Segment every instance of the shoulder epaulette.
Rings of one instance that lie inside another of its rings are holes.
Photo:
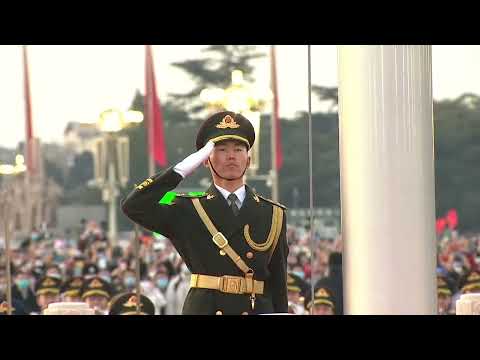
[[[257,197],[265,201],[280,207],[285,210],[287,209],[287,207],[270,199],[263,197],[260,195],[256,194]]]

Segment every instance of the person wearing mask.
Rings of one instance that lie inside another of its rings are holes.
[[[36,300],[35,295],[32,289],[34,285],[32,282],[32,276],[28,271],[20,270],[14,277],[14,284],[12,287],[12,298],[21,303],[24,310],[27,314],[34,313],[38,313],[40,309],[39,308]]]
[[[140,281],[141,293],[146,296],[151,300],[154,305],[155,309],[155,315],[165,315],[165,311],[167,303],[166,299],[163,292],[156,286],[155,282],[150,279],[148,275],[147,268],[146,264],[141,263],[140,270]]]
[[[54,277],[60,279],[62,279],[62,272],[60,266],[56,264],[52,264],[47,267],[45,275],[49,277]]]
[[[6,300],[7,298],[6,289],[7,291],[7,284],[6,271],[0,268],[0,315],[8,315],[8,304]],[[21,302],[14,298],[12,298],[12,315],[28,315],[24,310]]]
[[[167,272],[163,269],[159,269],[155,275],[154,278],[154,282],[157,288],[163,293],[165,293],[169,283],[169,277]]]
[[[182,263],[179,274],[173,277],[170,281],[167,287],[165,295],[167,303],[166,308],[166,315],[180,315],[182,312],[183,305],[187,295],[190,288],[190,279],[191,275],[189,270],[185,263]]]

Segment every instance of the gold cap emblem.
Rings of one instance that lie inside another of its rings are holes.
[[[9,308],[9,306],[7,302],[5,301],[1,303],[0,304],[0,313],[7,313]],[[11,306],[12,312],[16,309],[12,307]]]
[[[130,297],[127,302],[122,305],[125,307],[135,307],[137,306],[138,298],[136,295],[134,295]],[[139,306],[141,308],[143,305],[141,302]]]
[[[71,283],[70,287],[74,288],[78,288],[82,286],[82,280],[78,278],[76,279]]]
[[[320,288],[315,294],[316,297],[329,297],[329,293],[323,288]]]
[[[89,287],[92,288],[102,288],[103,286],[102,282],[95,278],[91,283]]]
[[[54,286],[56,285],[55,281],[49,278],[48,278],[44,280],[42,284],[43,287],[49,287]]]
[[[237,123],[235,121],[230,115],[226,115],[222,120],[221,122],[216,125],[216,128],[223,129],[232,128],[230,129],[235,129],[240,127],[241,126]]]

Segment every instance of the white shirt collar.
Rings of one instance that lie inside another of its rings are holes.
[[[242,186],[233,193],[238,197],[239,203],[237,201],[237,205],[239,205],[239,208],[241,207],[243,203],[246,196],[246,192],[245,185]],[[214,183],[215,187],[219,190],[226,200],[228,200],[228,197],[231,193],[227,190],[226,190]]]

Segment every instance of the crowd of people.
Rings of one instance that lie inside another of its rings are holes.
[[[438,299],[438,312],[442,315],[455,314],[455,303],[462,294],[480,292],[480,235],[471,233],[460,234],[456,231],[447,230],[439,236],[437,252],[437,277]]]
[[[112,301],[122,295],[136,292],[136,260],[132,238],[113,246],[107,240],[105,228],[94,221],[82,220],[78,232],[71,231],[61,238],[45,231],[36,231],[12,250],[11,268],[12,272],[12,302],[14,314],[28,315],[41,314],[51,302],[85,302],[98,314],[112,314]],[[342,240],[340,236],[335,239],[324,239],[314,230],[312,243],[309,229],[301,226],[290,224],[286,227],[289,246],[287,287],[290,313],[300,315],[312,314],[323,315],[343,315],[342,256]],[[140,282],[141,292],[152,304],[152,313],[159,315],[181,314],[183,303],[189,290],[190,276],[188,269],[168,239],[156,234],[141,233],[139,238],[140,244]],[[437,277],[438,283],[438,314],[455,314],[454,302],[461,294],[469,292],[480,292],[480,236],[473,234],[460,235],[454,231],[439,236]],[[0,260],[0,305],[0,313],[5,313],[6,287],[5,253],[2,249]]]
[[[107,240],[105,229],[94,221],[82,220],[81,229],[77,233],[71,232],[60,238],[46,232],[34,231],[31,236],[11,250],[12,292],[13,313],[25,315],[41,314],[50,303],[64,301],[85,302],[99,314],[108,314],[112,300],[117,295],[136,291],[136,258],[134,253],[133,238],[113,246]],[[168,240],[155,238],[152,234],[141,234],[139,238],[140,242],[140,279],[141,293],[154,303],[155,315],[180,314],[184,299],[189,288],[189,275],[188,270],[180,257]],[[0,259],[0,304],[6,300],[6,276],[5,255],[2,251]]]

